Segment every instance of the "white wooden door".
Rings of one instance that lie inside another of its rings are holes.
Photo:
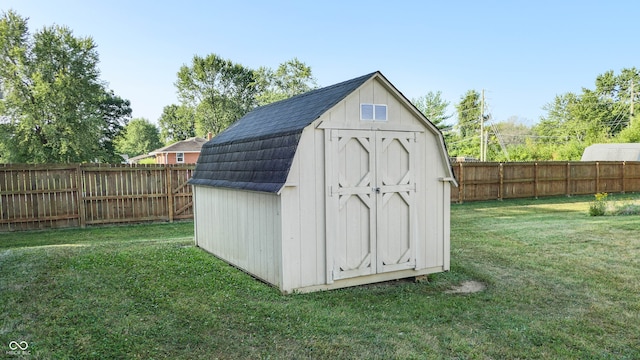
[[[376,205],[377,215],[377,272],[384,272],[415,268],[414,243],[415,210],[414,203],[416,185],[414,175],[413,152],[415,141],[415,133],[401,132],[386,132],[378,131],[376,138],[376,175],[378,192]]]
[[[413,174],[413,153],[415,134],[411,132],[394,132],[363,130],[327,130],[325,147],[328,191],[327,198],[327,251],[329,279],[339,279],[411,268],[415,267],[414,246],[414,205],[415,180]]]

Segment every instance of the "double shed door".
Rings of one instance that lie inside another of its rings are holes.
[[[328,191],[327,200],[328,269],[330,281],[339,279],[415,268],[415,194],[416,188],[414,151],[416,138],[416,132],[404,132],[365,130],[327,130],[325,147]]]

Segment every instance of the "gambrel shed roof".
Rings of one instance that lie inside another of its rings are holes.
[[[285,183],[303,130],[306,127],[374,76],[385,77],[379,72],[374,72],[350,80],[295,96],[291,98],[256,108],[209,141],[202,148],[194,174],[189,184],[239,189],[275,193],[279,191]]]
[[[235,188],[267,192],[278,192],[285,182],[303,129],[329,109],[369,79],[374,73],[299,95],[288,99],[257,108],[243,117],[203,146],[191,184]]]

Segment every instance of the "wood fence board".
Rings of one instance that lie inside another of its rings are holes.
[[[452,167],[460,187],[452,189],[451,198],[453,202],[499,199],[539,197],[565,195],[565,196],[591,194],[602,192],[615,193],[640,191],[640,162],[543,162],[501,163],[476,162],[472,163],[454,163]]]
[[[172,221],[176,219],[188,219],[193,217],[193,195],[191,186],[187,184],[193,173],[194,165],[101,165],[92,164],[16,165],[0,164],[0,231],[8,231],[80,226],[100,224],[151,221]],[[592,194],[599,192],[640,192],[640,162],[526,162],[520,163],[454,163],[452,167],[460,187],[452,189],[450,199],[454,202],[567,195]]]
[[[566,174],[567,168],[566,163],[544,162],[538,162],[536,165],[536,196],[557,195],[567,194],[566,179]]]
[[[51,167],[34,165],[9,166],[5,164],[0,169],[0,230],[12,230],[36,228],[48,228],[76,226],[78,217],[74,201],[74,193],[77,189],[77,185],[73,180],[73,172],[68,165]]]
[[[498,191],[499,169],[496,163],[464,163],[464,191],[463,196],[465,200],[471,201],[489,199],[494,199],[498,198]],[[462,168],[462,163],[460,163]]]
[[[521,196],[530,197],[535,197],[535,164],[529,163],[516,164],[512,163],[502,164],[502,175],[503,173],[502,184],[503,189],[501,192],[501,198],[516,198]]]
[[[158,165],[144,166],[97,164],[78,164],[16,165],[0,164],[0,231],[7,231],[81,226],[96,224],[153,221],[164,221],[189,218],[193,217],[191,186],[186,183],[193,171],[195,165],[176,165],[172,166]],[[179,188],[168,188],[168,176],[176,179]],[[175,200],[173,207],[169,207],[169,197]],[[173,216],[176,210],[180,213]]]
[[[166,195],[165,168],[161,166],[153,167],[125,167],[115,166],[113,167],[95,167],[84,169],[85,176],[88,180],[87,192],[84,200],[87,204],[86,223],[91,224],[105,223],[111,221],[115,222],[136,221],[165,220],[168,216]]]
[[[172,214],[177,218],[183,219],[193,217],[193,204],[192,197],[193,195],[191,186],[186,183],[192,177],[193,169],[185,168],[179,168],[171,167],[170,177],[172,186],[171,197],[171,205],[173,208]]]

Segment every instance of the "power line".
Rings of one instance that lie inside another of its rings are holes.
[[[635,101],[634,84],[635,82],[633,78],[630,79],[631,84],[630,89],[630,100],[631,104],[630,105],[629,123],[630,125],[633,121],[634,113],[634,99]]]
[[[486,161],[486,145],[485,141],[484,120],[484,116],[485,96],[484,89],[482,89],[481,99],[480,112],[480,161]]]
[[[504,153],[507,160],[510,161],[510,159],[508,151],[500,133],[499,132],[497,127],[493,122],[491,125],[495,135]]]

